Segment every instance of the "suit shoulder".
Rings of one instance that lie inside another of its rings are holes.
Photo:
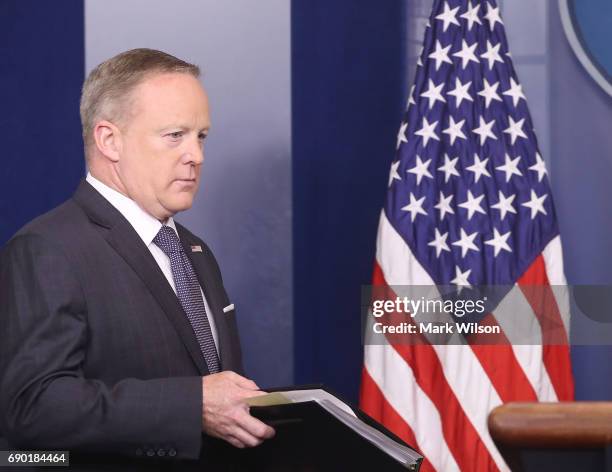
[[[9,242],[26,237],[37,237],[51,241],[64,242],[68,239],[78,238],[79,234],[82,233],[83,226],[87,221],[87,217],[77,204],[71,198],[63,203],[47,212],[33,219],[25,225],[13,235]]]

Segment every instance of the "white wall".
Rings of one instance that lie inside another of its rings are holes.
[[[124,50],[140,47],[161,49],[200,66],[203,72],[203,82],[209,94],[211,106],[212,130],[206,145],[202,188],[193,208],[177,218],[211,245],[220,263],[228,292],[237,309],[247,370],[262,385],[274,385],[291,383],[293,368],[291,229],[291,153],[290,62],[290,2],[286,0],[268,0],[257,2],[246,0],[104,0],[85,0],[85,43],[87,72],[100,62]]]

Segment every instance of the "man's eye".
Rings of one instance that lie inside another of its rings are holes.
[[[202,141],[203,141],[207,138],[207,134],[203,133],[201,133],[198,135],[198,139]]]
[[[174,132],[167,134],[173,139],[178,139],[182,137],[183,133],[182,131],[177,131],[179,132]]]

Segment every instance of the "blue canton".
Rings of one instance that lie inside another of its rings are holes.
[[[398,135],[397,159],[391,166],[385,214],[436,284],[475,285],[512,285],[559,232],[544,162],[539,152],[532,122],[521,86],[513,66],[502,21],[495,1],[436,0],[426,31],[424,46],[418,62],[415,81]]]

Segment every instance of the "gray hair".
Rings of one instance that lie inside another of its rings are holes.
[[[152,74],[159,73],[185,73],[199,78],[200,71],[198,66],[186,62],[162,51],[144,48],[138,48],[121,53],[103,62],[92,70],[83,84],[80,103],[80,114],[82,126],[82,132],[86,155],[88,147],[93,141],[93,129],[97,121],[104,119],[116,122],[121,121],[126,111],[125,103],[129,101],[129,95],[143,80]]]

